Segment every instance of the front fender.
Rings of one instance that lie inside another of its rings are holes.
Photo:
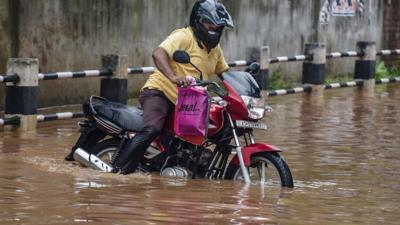
[[[251,160],[251,156],[254,154],[261,152],[281,152],[281,149],[273,145],[268,144],[264,143],[257,143],[242,147],[242,153],[245,166],[250,166]],[[237,155],[235,155],[231,161],[230,164],[232,164],[236,166],[240,166],[239,160]]]

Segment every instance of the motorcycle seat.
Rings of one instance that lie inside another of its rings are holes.
[[[85,112],[89,110],[89,114],[96,117],[101,117],[101,118],[113,123],[118,126],[122,129],[128,131],[134,131],[136,132],[142,130],[143,116],[143,111],[136,107],[131,107],[124,104],[109,101],[103,98],[95,96],[90,97],[89,106],[91,107],[86,107]]]

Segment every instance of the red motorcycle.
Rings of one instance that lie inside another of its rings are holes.
[[[258,70],[259,66],[252,64],[249,72],[231,71],[222,74],[223,88],[217,83],[210,81],[197,81],[196,85],[203,86],[207,90],[211,102],[209,112],[207,137],[178,136],[174,132],[174,115],[171,116],[165,130],[151,145],[147,150],[145,155],[139,164],[138,170],[146,172],[158,172],[162,175],[171,176],[190,176],[194,178],[223,179],[242,180],[248,183],[255,180],[263,183],[285,187],[293,187],[293,179],[289,167],[279,154],[281,150],[277,147],[269,144],[256,142],[253,133],[254,129],[267,129],[266,123],[261,122],[269,108],[265,104],[265,100],[257,83],[251,74]],[[123,104],[112,102],[100,97],[92,96],[88,102],[82,106],[87,119],[79,123],[81,128],[81,136],[65,160],[75,160],[87,166],[107,172],[111,172],[114,159],[127,142],[131,138],[141,129],[142,115],[141,109],[136,107],[129,107]],[[185,52],[177,51],[173,57],[176,62],[190,64],[196,68],[190,61],[189,55]]]

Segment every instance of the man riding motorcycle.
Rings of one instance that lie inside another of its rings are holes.
[[[151,74],[140,92],[139,101],[143,109],[143,129],[135,135],[119,153],[115,158],[114,173],[128,174],[135,171],[147,148],[152,142],[161,133],[169,115],[173,111],[177,97],[176,85],[186,86],[188,83],[187,75],[191,75],[195,77],[199,74],[193,66],[174,62],[172,58],[173,53],[178,50],[184,50],[190,55],[192,63],[201,70],[203,77],[196,77],[207,80],[210,75],[215,74],[219,75],[228,70],[230,68],[224,58],[223,52],[219,44],[222,33],[225,27],[233,28],[234,26],[230,15],[222,3],[217,0],[198,0],[193,6],[190,17],[190,26],[173,31],[154,51],[152,56],[157,69],[155,73]]]

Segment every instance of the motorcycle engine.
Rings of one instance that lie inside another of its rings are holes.
[[[186,168],[192,172],[196,169],[196,165],[198,154],[201,154],[200,157],[198,165],[196,174],[198,174],[202,176],[206,173],[208,165],[209,165],[213,157],[213,155],[212,151],[206,148],[201,147],[195,148],[192,145],[191,147],[185,148],[180,149],[177,154],[178,164]]]

